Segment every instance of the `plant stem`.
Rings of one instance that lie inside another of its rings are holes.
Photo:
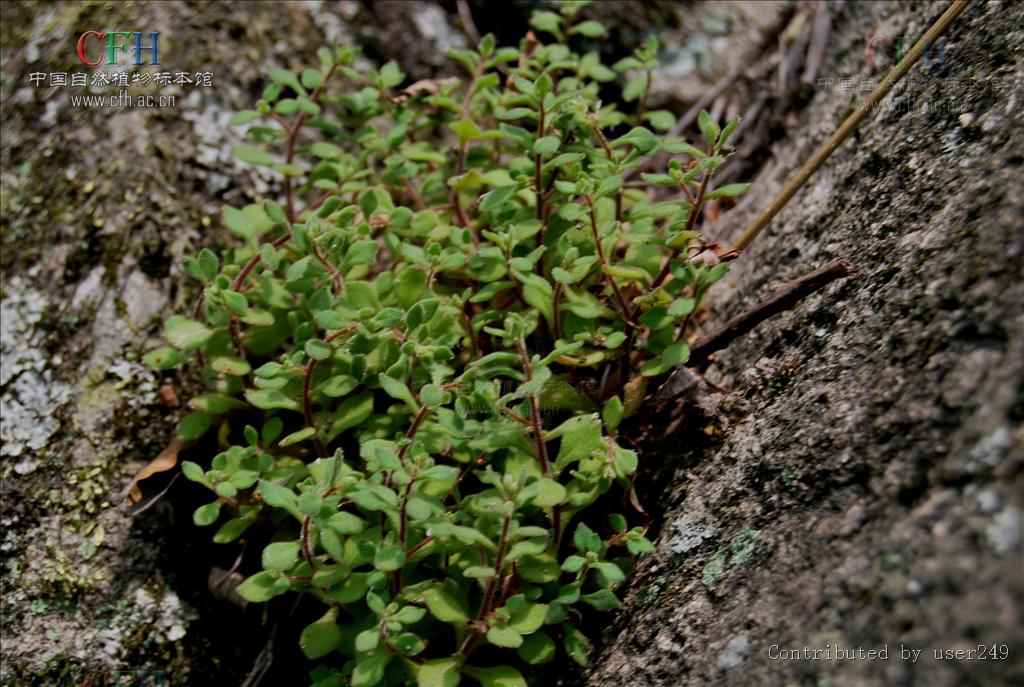
[[[301,537],[303,554],[312,574],[316,572],[316,567],[310,540],[310,526],[311,520],[310,516],[305,516],[302,522]]]
[[[328,272],[332,277],[333,290],[336,295],[343,289],[345,284],[343,276],[338,268],[327,260],[319,250],[313,238],[310,238],[310,243],[311,251],[314,256]]]
[[[586,199],[589,209],[592,232],[595,243],[604,274],[612,288],[622,314],[625,319],[627,327],[632,329],[633,325],[629,307],[613,276],[608,273],[609,263],[603,248],[597,225],[592,196],[587,195]]]
[[[536,215],[543,223],[546,219],[545,212],[544,194],[542,172],[542,155],[536,152],[534,156],[535,166]],[[545,110],[542,98],[539,104],[538,135],[538,139],[544,137],[545,125]],[[536,241],[538,247],[543,245],[543,239],[544,229],[543,225],[538,233]]]
[[[488,614],[493,610],[491,607],[498,582],[501,578],[511,519],[511,515],[506,515],[504,518],[494,566],[495,574],[489,581],[477,617],[478,624],[484,621]],[[482,632],[476,627],[472,627],[460,648],[459,653],[463,658],[469,655]]]
[[[543,431],[536,394],[532,392],[527,396],[530,408],[530,422],[535,442],[537,455],[543,475],[550,475],[550,467],[543,437]],[[533,368],[523,342],[521,338],[518,343],[519,352],[523,364],[527,385],[533,381]]]
[[[256,252],[243,267],[232,283],[231,288],[236,291],[239,291],[247,278],[259,263],[261,259],[261,253]],[[275,247],[279,247],[285,244],[292,236],[290,228],[286,233],[277,239],[271,244]]]
[[[429,413],[429,406],[423,405],[419,410],[405,436],[406,442],[399,450],[398,455],[399,460],[403,460],[412,444],[412,440]]]
[[[555,286],[553,296],[552,317],[553,321],[554,337],[556,341],[562,338],[562,331],[560,317],[560,302],[562,293],[564,286],[562,282],[558,282]]]
[[[711,172],[706,172],[703,177],[696,198],[696,202],[693,206],[688,217],[684,231],[688,232],[693,230],[703,206],[704,198],[711,175]],[[672,252],[648,291],[648,294],[653,293],[665,280],[668,276],[671,270],[671,264],[681,253],[683,247],[677,247]],[[640,309],[639,303],[634,309],[629,319],[635,318]]]
[[[320,458],[327,458],[327,453],[326,448],[320,438],[315,426],[312,408],[311,391],[313,375],[318,360],[312,358],[306,367],[303,389],[303,409],[306,426],[313,428],[314,432],[312,439],[315,447]]]
[[[405,551],[408,533],[408,522],[407,505],[415,479],[413,478],[406,484],[401,501],[399,516],[399,540],[402,550]],[[393,583],[395,596],[402,591],[405,564],[403,560],[403,565],[393,572]]]
[[[434,535],[428,535],[418,543],[409,549],[406,553],[406,558],[409,559],[434,540]]]
[[[282,122],[288,136],[285,163],[290,165],[293,161],[298,134],[302,125],[309,116],[305,113],[300,113],[290,127]],[[284,188],[288,218],[290,222],[294,223],[298,220],[298,215],[295,209],[293,184],[291,175],[286,175]],[[337,65],[333,65],[323,79],[323,83],[314,90],[309,99],[314,103],[318,101],[326,84],[335,72]]]
[[[403,178],[403,184],[406,190],[410,195],[418,210],[423,210],[426,208],[422,198],[408,178]]]
[[[645,88],[636,113],[636,126],[641,126],[644,117],[646,113],[653,80],[652,71],[648,70],[644,73],[646,74],[645,83]]]

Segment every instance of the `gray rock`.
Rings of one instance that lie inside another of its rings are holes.
[[[645,464],[663,466],[646,484],[659,490],[656,502],[667,504],[658,552],[640,560],[619,619],[608,628],[584,684],[671,687],[706,685],[962,685],[967,673],[976,684],[1024,683],[1024,577],[1021,573],[1024,452],[1020,393],[1024,386],[1024,192],[1024,116],[1019,107],[1024,67],[1013,55],[1023,36],[1024,6],[1019,3],[972,4],[948,34],[945,72],[910,72],[926,87],[908,109],[880,109],[863,122],[856,136],[837,151],[709,293],[710,328],[744,309],[774,286],[840,256],[852,259],[860,272],[766,323],[719,355],[705,378],[745,399],[735,415],[698,419],[698,429],[718,438],[695,443],[685,415],[678,436],[661,436],[669,422],[651,418],[649,447],[663,456]],[[799,126],[774,148],[776,171],[762,179],[739,208],[716,221],[715,229],[725,242],[744,228],[851,109],[851,93],[818,88]],[[864,40],[871,35],[919,35],[947,4],[847,3],[835,20],[821,76],[869,76],[863,61]],[[889,661],[770,661],[768,646],[824,648],[826,642],[869,649],[889,644]],[[894,661],[900,645],[921,649],[1007,644],[1011,654],[1006,661]],[[757,530],[756,549],[744,563],[733,565],[728,543],[746,530]],[[693,513],[712,513],[717,546],[695,546]],[[684,650],[668,657],[651,639],[667,631]],[[971,111],[975,123],[965,129],[957,118],[961,111]],[[673,545],[686,555],[665,556]]]

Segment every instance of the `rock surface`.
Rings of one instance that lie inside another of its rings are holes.
[[[915,98],[894,92],[903,108],[875,112],[793,200],[710,294],[711,326],[748,307],[771,287],[841,256],[853,260],[859,272],[765,324],[718,356],[707,379],[725,390],[734,414],[708,425],[718,435],[695,450],[686,433],[669,434],[660,473],[672,482],[657,502],[665,509],[655,554],[641,561],[619,619],[605,634],[604,646],[584,682],[597,686],[772,685],[892,686],[1012,685],[1024,683],[1024,559],[1021,552],[1024,511],[1024,176],[1024,118],[1021,113],[1024,5],[974,2],[948,35],[944,64],[910,73],[920,86]],[[857,92],[832,88],[817,92],[800,126],[776,151],[776,159],[737,212],[725,215],[711,233],[735,237],[852,109]],[[908,4],[847,3],[833,35],[822,77],[871,79],[863,59],[864,41],[872,35],[919,36],[944,8],[944,3]],[[888,658],[783,660],[778,651],[837,647],[847,651],[888,649]],[[1007,646],[1005,660],[935,659],[933,650],[971,650]],[[916,664],[900,650],[920,650]]]
[[[161,320],[188,307],[196,292],[179,267],[184,256],[231,241],[220,227],[221,205],[251,202],[278,185],[235,159],[230,149],[242,139],[229,120],[259,97],[269,66],[298,67],[316,63],[315,50],[326,42],[356,43],[379,62],[399,56],[403,46],[417,46],[422,55],[400,55],[418,77],[433,75],[450,45],[464,40],[452,18],[432,2],[401,13],[400,2],[371,9],[359,2],[119,3],[93,1],[70,3],[1,2],[3,135],[0,186],[2,193],[2,373],[0,379],[2,510],[2,685],[76,685],[119,669],[161,671],[170,685],[240,684],[258,651],[235,629],[241,616],[212,602],[204,582],[212,564],[209,550],[188,549],[189,516],[164,503],[133,521],[111,505],[129,477],[160,450],[171,435],[181,410],[161,404],[157,388],[166,380],[187,400],[187,380],[161,377],[141,363],[141,355],[157,344]],[[174,108],[74,107],[71,94],[117,94],[117,88],[64,88],[30,83],[31,73],[89,72],[75,57],[76,41],[83,31],[108,29],[160,31],[159,55],[165,72],[213,72],[211,88],[178,85],[130,91],[176,97]],[[406,41],[394,41],[393,32],[403,23]]]

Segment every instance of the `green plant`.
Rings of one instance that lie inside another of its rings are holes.
[[[165,324],[166,346],[146,356],[162,370],[193,360],[209,392],[193,398],[178,435],[191,442],[216,426],[225,449],[206,467],[185,461],[182,471],[217,497],[194,512],[197,525],[213,525],[227,512],[214,541],[231,543],[257,521],[272,521],[277,532],[262,553],[262,567],[237,589],[255,603],[292,591],[314,595],[326,610],[298,639],[307,656],[325,661],[310,674],[314,685],[454,687],[465,675],[488,687],[526,685],[521,666],[547,663],[560,651],[585,664],[590,643],[578,627],[582,609],[611,610],[620,604],[614,591],[631,570],[631,557],[652,550],[642,527],[630,527],[624,515],[591,507],[612,489],[627,495],[639,458],[620,443],[619,426],[641,404],[646,380],[687,362],[686,323],[705,292],[726,270],[690,259],[704,249],[695,227],[705,200],[742,193],[746,184],[709,190],[737,121],[721,128],[702,112],[703,148],[651,132],[673,127],[670,113],[646,109],[657,45],[654,40],[610,70],[594,54],[573,54],[571,36],[603,34],[596,21],[574,22],[579,2],[557,12],[535,11],[533,25],[560,40],[546,45],[529,36],[519,48],[496,48],[492,35],[453,56],[470,74],[468,89],[451,79],[400,87],[404,77],[392,62],[364,73],[353,67],[357,51],[320,49],[320,68],[294,73],[275,68],[257,109],[238,114],[252,144],[238,147],[238,157],[284,175],[284,201],[224,208],[224,224],[243,241],[220,257],[205,249],[184,268],[205,287],[192,316],[173,316]],[[599,102],[598,90],[621,72],[635,73],[623,97],[639,103],[635,116]],[[622,180],[658,153],[669,153],[667,169],[631,186]]]

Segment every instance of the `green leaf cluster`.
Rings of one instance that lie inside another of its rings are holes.
[[[325,612],[296,638],[305,654],[321,663],[311,674],[312,684],[523,687],[537,666],[565,658],[586,664],[589,643],[580,626],[581,612],[614,610],[633,557],[652,550],[642,527],[630,527],[625,516],[592,507],[610,492],[624,504],[639,457],[619,442],[620,425],[637,409],[636,382],[687,363],[686,326],[705,291],[726,269],[691,259],[704,249],[695,225],[704,201],[741,194],[746,185],[711,186],[710,179],[726,158],[734,122],[721,127],[702,112],[698,144],[658,134],[675,124],[670,113],[645,109],[658,44],[652,41],[620,64],[605,67],[595,51],[577,55],[572,46],[604,35],[604,26],[576,15],[584,3],[565,3],[560,11],[536,10],[532,25],[556,41],[502,49],[487,35],[477,49],[452,52],[466,78],[408,85],[395,64],[362,71],[353,48],[321,49],[319,67],[296,72],[273,68],[259,103],[235,117],[248,140],[235,151],[243,161],[271,168],[287,179],[282,199],[223,210],[223,222],[239,241],[220,257],[205,249],[184,267],[203,287],[198,307],[165,322],[165,345],[146,357],[159,370],[189,364],[205,386],[178,431],[187,440],[215,430],[226,448],[206,464],[183,463],[185,477],[208,488],[214,500],[195,511],[195,524],[216,527],[214,541],[230,544],[259,530],[260,565],[236,591],[252,603],[300,592],[322,601]],[[640,102],[635,114],[601,102],[598,91],[627,73],[622,100]],[[476,660],[485,645],[504,662],[485,665]],[[669,156],[664,172],[646,172],[662,154]],[[656,195],[635,181],[673,189]]]

